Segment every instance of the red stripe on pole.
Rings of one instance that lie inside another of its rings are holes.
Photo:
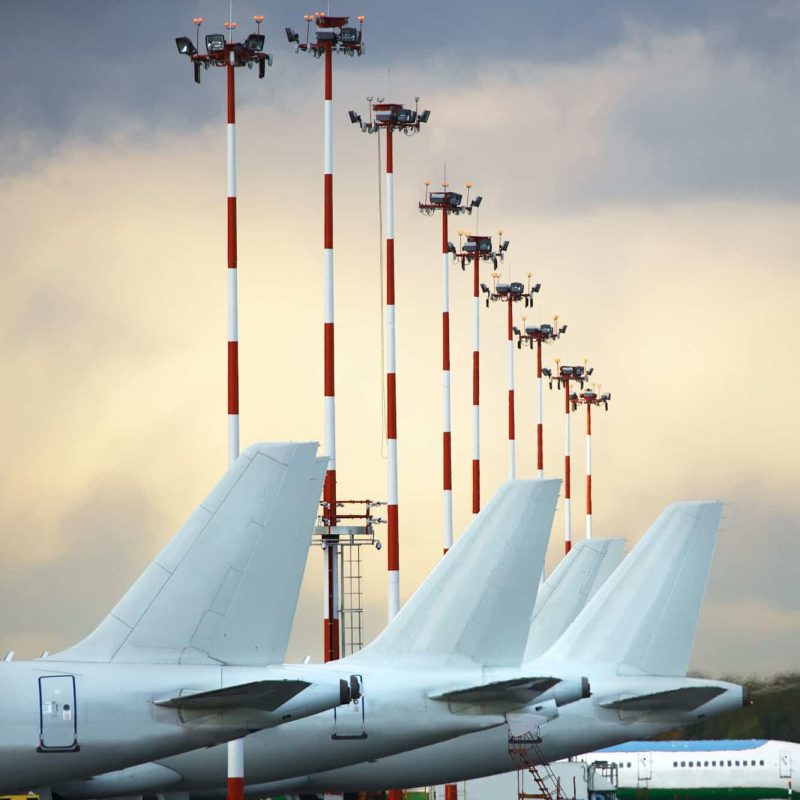
[[[325,662],[336,660],[339,658],[339,620],[335,618],[324,620],[324,644]]]
[[[453,784],[445,784],[445,800],[457,800],[457,785]]]
[[[326,397],[334,397],[334,323],[324,323],[324,393]]]
[[[569,541],[565,541],[565,555],[569,554],[569,553],[571,549],[571,541],[567,540]]]
[[[591,436],[592,432],[591,425],[591,406],[588,402],[586,405],[587,411],[587,436]]]
[[[388,397],[387,410],[387,439],[397,439],[396,396],[396,377],[395,373],[387,373],[387,393]]]
[[[332,100],[332,86],[333,82],[332,69],[332,49],[330,43],[325,43],[325,59],[324,82],[324,100]]]
[[[333,249],[333,175],[329,173],[324,173],[324,249]]]
[[[587,492],[586,503],[587,509],[586,513],[591,516],[592,512],[592,476],[587,474],[587,479],[586,488]]]
[[[239,414],[239,388],[238,365],[238,341],[227,342],[228,352],[228,414]]]
[[[472,513],[477,514],[480,510],[480,461],[477,459],[473,459],[472,466],[472,495],[473,499],[472,508]]]
[[[398,518],[398,507],[395,505],[388,505],[388,537],[387,558],[389,571],[399,571],[399,551],[398,528],[399,519]]]
[[[227,66],[227,124],[235,124],[235,80],[234,65],[229,62]]]
[[[570,456],[566,454],[565,459],[565,498],[570,500],[571,496],[571,469]]]
[[[515,440],[515,418],[514,397],[515,393],[513,389],[510,389],[508,393],[508,434],[509,440]]]
[[[237,216],[236,197],[227,197],[227,215],[228,237],[227,244],[228,268],[236,268],[237,264]]]
[[[452,473],[451,450],[451,432],[444,432],[443,436],[444,462],[443,461],[444,473],[444,482],[443,486],[444,490],[452,490]]]
[[[537,423],[537,470],[543,470],[543,426],[541,423]]]
[[[227,780],[227,800],[243,800],[244,796],[244,777],[229,777]]]

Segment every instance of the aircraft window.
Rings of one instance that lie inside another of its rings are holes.
[[[688,765],[689,767],[693,767],[694,766],[694,762],[692,761],[690,761]]]
[[[730,768],[732,766],[732,762],[729,760],[727,763]]]
[[[685,767],[686,766],[686,762],[685,761],[681,761],[681,767]]]
[[[632,767],[631,766],[631,762],[628,762],[627,765],[628,768]]]
[[[674,762],[673,763],[673,767],[676,768],[677,768],[678,764],[678,762],[676,761]]]
[[[717,764],[716,761],[712,761],[712,766],[715,767],[716,767]]]
[[[751,760],[751,766],[756,766],[756,763],[754,759],[752,762]]]
[[[764,761],[762,760],[760,760],[759,764],[760,766],[764,766]]]
[[[735,762],[735,766],[740,766],[740,763],[737,759]]]
[[[704,762],[704,767],[708,767],[709,766],[709,762],[707,761]]]

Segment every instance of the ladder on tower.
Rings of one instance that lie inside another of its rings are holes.
[[[519,765],[518,774],[518,800],[567,800],[562,788],[560,780],[555,774],[546,759],[540,747],[541,739],[532,733],[517,737],[509,737],[509,753],[514,761]],[[539,793],[524,793],[523,779],[525,770],[531,774],[538,789]]]
[[[374,526],[386,521],[373,515],[374,508],[385,505],[384,501],[360,500],[338,500],[337,504],[336,526],[324,525],[324,503],[322,503],[323,515],[319,518],[312,544],[325,547],[336,546],[339,554],[338,614],[340,622],[340,650],[342,657],[356,652],[363,647],[363,600],[362,547],[367,546],[381,549],[381,542],[377,539]]]

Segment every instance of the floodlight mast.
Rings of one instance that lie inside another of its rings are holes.
[[[176,44],[179,52],[188,56],[194,65],[194,81],[199,84],[202,70],[212,67],[225,67],[227,76],[227,401],[228,423],[228,461],[230,465],[239,457],[239,380],[238,357],[238,268],[237,235],[235,80],[235,68],[258,64],[259,78],[264,78],[266,67],[272,65],[272,56],[263,52],[265,37],[259,31],[264,16],[258,15],[253,18],[257,25],[257,33],[249,35],[243,43],[233,42],[233,36],[237,23],[230,20],[224,24],[229,40],[222,34],[206,35],[206,54],[199,54],[200,28],[204,20],[200,16],[193,19],[196,29],[195,45],[188,37],[177,37]],[[244,741],[240,739],[228,743],[228,771],[227,800],[242,800],[244,796]]]
[[[565,468],[564,491],[565,555],[569,553],[572,545],[571,524],[571,445],[570,422],[570,408],[571,404],[570,389],[571,382],[578,383],[582,390],[586,381],[593,371],[585,365],[560,365],[560,359],[555,358],[556,368],[554,372],[548,371],[549,386],[552,390],[554,381],[559,389],[564,388],[565,394]]]
[[[323,314],[325,446],[329,460],[323,489],[322,522],[327,531],[322,542],[325,562],[324,577],[324,662],[340,658],[339,581],[339,536],[335,532],[337,521],[337,485],[335,399],[334,275],[333,219],[333,74],[332,61],[334,52],[350,56],[363,55],[363,16],[358,16],[359,28],[349,27],[349,17],[339,16],[335,17],[318,12],[312,15],[305,15],[306,39],[301,43],[299,34],[290,28],[286,28],[286,35],[290,44],[295,44],[295,51],[310,54],[316,58],[324,58],[324,113],[323,117],[324,137],[323,223],[324,275],[324,293]],[[315,24],[315,40],[311,39],[311,23]]]
[[[559,326],[558,318],[556,314],[553,319],[553,324],[544,324],[537,326],[527,326],[524,316],[522,330],[515,329],[518,338],[517,344],[520,349],[524,343],[528,343],[531,349],[536,348],[537,392],[537,478],[544,479],[543,426],[543,411],[542,378],[543,372],[549,376],[551,370],[543,370],[542,363],[542,345],[557,340],[567,329],[567,325]],[[529,280],[532,274],[528,273]]]
[[[533,294],[539,290],[538,285],[532,287],[529,282],[527,287],[521,282],[498,283],[499,273],[495,271],[492,275],[493,281],[492,291],[484,285],[484,290],[487,295],[486,304],[488,308],[490,302],[507,302],[507,325],[508,379],[508,437],[509,459],[509,479],[514,480],[516,476],[515,404],[514,345],[513,304],[522,301],[527,309],[533,305]]]
[[[237,242],[236,151],[235,90],[234,69],[239,67],[259,65],[259,77],[263,78],[266,66],[273,61],[269,54],[262,52],[265,38],[259,31],[263,16],[254,16],[259,32],[248,36],[244,43],[233,42],[233,34],[237,24],[232,21],[225,22],[225,28],[229,33],[228,42],[223,34],[211,34],[206,36],[207,54],[199,54],[200,27],[204,21],[200,16],[193,19],[196,29],[196,45],[187,37],[178,37],[176,42],[179,52],[188,56],[194,67],[194,79],[199,85],[201,71],[214,67],[225,67],[227,75],[227,294],[227,354],[228,460],[230,465],[239,456],[239,391],[238,368],[238,267]]]
[[[466,263],[471,262],[473,266],[472,294],[473,298],[473,337],[472,370],[473,445],[472,452],[472,509],[473,517],[480,512],[480,292],[483,285],[480,281],[479,269],[481,261],[490,262],[496,267],[499,260],[503,260],[505,252],[509,245],[508,241],[501,242],[496,252],[493,246],[491,236],[473,235],[459,230],[459,250],[454,252],[454,260],[460,261],[462,270],[466,270]],[[482,198],[478,197],[473,202],[478,206]]]
[[[370,121],[366,124],[356,112],[350,111],[351,122],[360,124],[362,132],[370,134],[384,130],[386,134],[386,324],[385,350],[387,407],[387,474],[388,552],[387,556],[388,578],[388,620],[392,619],[400,609],[399,578],[399,521],[396,382],[396,319],[395,286],[393,134],[396,130],[410,136],[419,132],[422,124],[426,123],[430,115],[429,111],[418,112],[418,97],[412,110],[399,103],[385,103],[382,98],[377,98],[377,102],[370,104]]]
[[[592,526],[593,515],[592,494],[592,406],[602,407],[607,411],[611,397],[610,393],[599,394],[600,386],[593,386],[593,388],[583,392],[579,395],[574,392],[571,397],[572,408],[575,412],[579,403],[586,406],[586,415],[586,539],[592,539]]]
[[[449,285],[449,255],[451,246],[448,236],[448,215],[471,214],[475,201],[469,202],[469,190],[473,184],[467,182],[467,204],[462,204],[462,195],[448,190],[448,182],[442,182],[442,191],[429,191],[430,181],[425,181],[426,190],[424,202],[419,203],[419,212],[431,216],[437,211],[441,211],[442,219],[441,259],[442,269],[442,328],[443,414],[443,548],[445,554],[453,545],[452,462],[451,437],[451,394],[450,349]]]

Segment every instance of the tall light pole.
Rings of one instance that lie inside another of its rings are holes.
[[[571,531],[571,448],[570,415],[571,398],[570,387],[571,383],[578,383],[582,389],[587,378],[592,374],[593,370],[583,365],[560,365],[560,360],[557,357],[555,374],[548,369],[542,370],[549,380],[549,385],[552,390],[554,381],[559,389],[563,388],[565,395],[565,470],[564,487],[565,495],[564,500],[565,518],[565,554],[570,553],[572,540]]]
[[[385,346],[387,409],[387,487],[388,549],[387,559],[388,575],[388,620],[392,619],[400,609],[399,576],[399,516],[396,385],[396,305],[395,301],[394,192],[393,133],[399,132],[409,136],[418,133],[422,124],[427,123],[431,113],[427,110],[419,111],[417,97],[413,109],[397,103],[386,103],[379,97],[370,107],[369,122],[364,122],[359,114],[350,110],[350,121],[359,125],[364,133],[378,133],[383,130],[386,136],[386,340]]]
[[[480,512],[480,289],[481,285],[479,271],[481,261],[490,262],[496,269],[499,261],[503,259],[509,245],[508,240],[501,241],[496,251],[493,246],[491,236],[468,234],[459,230],[459,248],[453,258],[460,261],[462,270],[466,269],[466,263],[472,263],[473,331],[472,374],[472,427],[473,431],[472,462],[472,513],[475,517]]]
[[[200,54],[200,28],[204,20],[199,17],[193,19],[196,29],[195,42],[189,37],[178,37],[175,42],[179,52],[189,57],[193,65],[195,82],[200,84],[202,71],[215,67],[225,68],[227,77],[227,318],[227,404],[228,426],[228,461],[231,465],[239,457],[239,381],[238,358],[238,267],[237,242],[236,146],[235,89],[235,68],[257,65],[259,78],[264,78],[267,65],[272,65],[272,56],[263,52],[265,37],[259,30],[264,16],[254,16],[258,31],[241,42],[232,41],[237,22],[229,19],[224,25],[229,37],[222,34],[205,35],[206,54]],[[228,800],[241,800],[244,795],[244,741],[240,739],[228,743],[228,777],[227,794]]]
[[[287,40],[299,51],[324,60],[323,85],[323,151],[324,155],[323,202],[324,300],[323,304],[324,396],[325,444],[329,460],[323,490],[323,527],[327,529],[322,538],[325,566],[323,579],[324,587],[323,641],[325,662],[340,658],[338,534],[334,532],[337,524],[337,495],[334,354],[334,253],[333,230],[333,54],[338,53],[350,56],[363,55],[363,16],[358,17],[359,27],[350,26],[347,16],[330,16],[319,12],[313,15],[305,15],[306,29],[305,41],[301,43],[299,34],[291,28],[286,28]],[[312,22],[315,27],[315,39],[311,40]]]
[[[429,191],[430,182],[426,181],[426,194],[424,202],[419,203],[420,213],[431,215],[440,210],[442,217],[441,244],[442,290],[442,332],[443,410],[443,546],[445,554],[453,544],[452,464],[451,435],[451,400],[449,286],[449,253],[455,252],[455,246],[449,241],[448,230],[448,216],[469,213],[481,203],[482,197],[477,197],[469,201],[469,190],[473,184],[467,183],[467,203],[462,205],[463,194],[449,191],[447,182],[442,184],[442,191]]]
[[[611,393],[598,394],[593,388],[578,394],[574,392],[571,396],[572,410],[576,411],[579,404],[585,405],[586,411],[586,539],[592,539],[592,417],[592,406],[603,407],[607,412]]]
[[[533,302],[533,294],[539,292],[540,284],[531,285],[529,280],[527,288],[523,283],[516,281],[505,283],[498,282],[499,273],[493,272],[493,289],[483,284],[480,289],[487,295],[486,302],[487,308],[490,302],[499,302],[507,304],[506,334],[507,342],[508,374],[508,437],[509,459],[509,479],[514,480],[516,476],[515,400],[514,347],[513,305],[518,302],[523,302],[526,308],[531,306]]]
[[[529,326],[525,324],[525,320],[523,316],[523,330],[514,329],[518,337],[517,346],[522,349],[523,343],[527,343],[531,349],[536,348],[537,392],[537,478],[544,479],[543,431],[542,360],[542,345],[553,342],[566,332],[567,326],[558,324],[558,315],[555,315],[553,325],[547,323]]]

